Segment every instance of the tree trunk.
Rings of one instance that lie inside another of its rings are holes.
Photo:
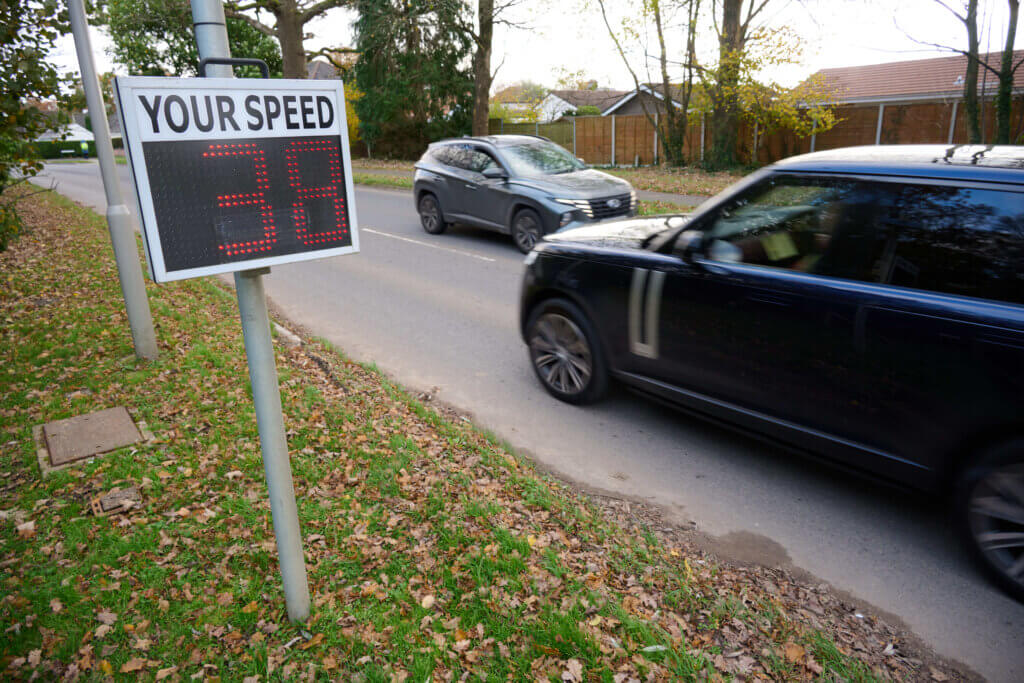
[[[280,3],[279,8],[274,14],[277,21],[276,34],[281,47],[282,59],[283,78],[303,79],[307,78],[306,55],[304,48],[303,33],[304,26],[301,19],[299,10],[294,0],[286,0]]]
[[[970,144],[978,144],[982,142],[979,113],[978,90],[977,86],[979,63],[979,42],[977,24],[977,8],[978,0],[969,0],[965,23],[968,35],[968,57],[965,75],[964,92],[964,98],[965,112],[968,129],[968,140]]]
[[[740,20],[742,0],[723,0],[722,4],[723,10],[719,43],[719,61],[712,100],[712,144],[710,152],[710,166],[717,168],[727,168],[736,164],[736,151],[738,131],[738,114],[737,93],[739,82],[739,62],[743,45]]]
[[[996,144],[1010,144],[1010,129],[1012,90],[1014,75],[1013,56],[1019,10],[1019,0],[1009,0],[1009,20],[1006,41],[1002,56],[996,105],[997,125]]]
[[[474,103],[472,132],[473,136],[483,136],[488,134],[489,102],[489,94],[492,78],[490,67],[493,31],[494,0],[478,0],[479,29],[473,61],[474,89]]]

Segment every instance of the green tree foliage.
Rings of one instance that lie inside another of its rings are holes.
[[[470,9],[465,0],[356,0],[354,5],[358,13],[355,29],[356,48],[360,56],[354,68],[356,84],[363,95],[356,103],[362,137],[375,155],[411,158],[419,155],[428,143],[441,137],[465,134],[471,129],[474,85],[473,75],[467,65],[472,45],[470,40],[460,28],[460,17]]]
[[[193,30],[190,0],[106,0],[97,4],[96,21],[106,25],[113,43],[112,58],[134,75],[163,75],[186,76],[196,74],[199,60]],[[280,49],[276,41],[240,18],[228,18],[226,24],[233,56],[257,58],[266,62],[272,75],[280,78],[282,71],[282,58]],[[248,77],[259,75],[259,71],[253,67],[236,68],[236,75]]]
[[[41,164],[27,143],[59,123],[58,119],[47,115],[35,104],[59,97],[63,80],[54,67],[45,60],[57,37],[66,30],[67,15],[65,6],[56,0],[3,0],[0,4],[0,129],[0,250],[5,249],[10,240],[20,230],[21,222],[8,189],[40,171]]]

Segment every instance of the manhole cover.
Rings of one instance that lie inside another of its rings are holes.
[[[125,407],[117,407],[44,424],[42,430],[51,468],[65,465],[141,441],[143,437]]]

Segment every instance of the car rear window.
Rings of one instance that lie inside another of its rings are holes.
[[[899,187],[899,200],[893,217],[894,239],[891,258],[882,280],[892,284],[946,293],[1024,304],[1024,194],[1000,190],[924,185],[904,185]]]

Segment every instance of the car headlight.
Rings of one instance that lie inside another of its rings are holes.
[[[593,209],[589,200],[583,199],[573,199],[552,197],[552,199],[556,202],[570,206],[577,210],[581,211],[590,218],[593,218]]]

